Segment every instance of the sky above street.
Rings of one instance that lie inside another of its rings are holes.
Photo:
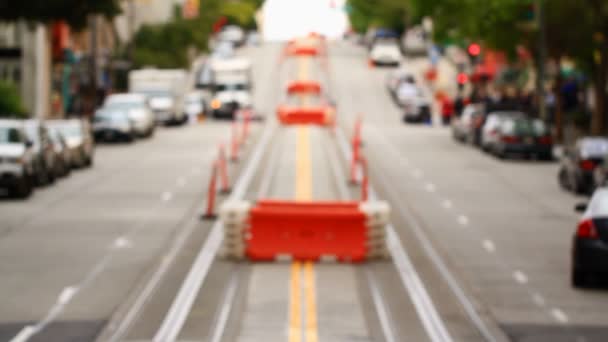
[[[317,32],[325,35],[329,37],[338,37],[342,35],[349,26],[347,16],[344,10],[344,5],[347,0],[267,0],[263,8],[264,25],[263,26],[264,36],[266,40],[286,40],[313,32]]]

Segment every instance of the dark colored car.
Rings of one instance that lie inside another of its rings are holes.
[[[594,276],[608,275],[608,188],[598,188],[594,193],[588,205],[582,204],[577,205],[576,211],[585,211],[579,223],[573,240],[571,281],[574,287],[585,287],[589,285]]]
[[[596,183],[594,174],[597,167],[603,163],[606,155],[608,155],[608,138],[600,137],[586,137],[580,139],[572,146],[565,149],[564,156],[561,161],[561,166],[558,175],[558,180],[561,186],[566,189],[578,194],[589,194],[594,190]]]
[[[40,120],[25,120],[25,129],[28,139],[32,144],[32,148],[34,152],[34,174],[36,183],[39,185],[53,184],[57,176],[57,164],[59,159],[45,124]]]
[[[506,116],[501,121],[497,128],[497,139],[492,146],[491,152],[500,158],[504,158],[513,154],[523,155],[527,157],[534,156],[542,160],[553,160],[553,145],[552,138],[548,129],[544,122],[538,119],[519,117]]]

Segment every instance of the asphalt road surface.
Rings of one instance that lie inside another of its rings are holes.
[[[569,284],[570,242],[577,220],[573,205],[582,200],[559,189],[556,179],[557,164],[531,161],[501,161],[453,141],[447,128],[405,125],[383,86],[387,69],[367,67],[365,50],[347,43],[331,44],[328,74],[311,64],[307,67],[289,62],[278,68],[279,45],[268,45],[245,52],[255,59],[257,109],[269,116],[265,124],[257,124],[239,163],[231,166],[231,180],[247,178],[249,164],[260,158],[242,198],[252,200],[261,198],[333,200],[359,198],[359,189],[347,186],[348,163],[345,145],[358,115],[363,117],[364,152],[369,160],[376,197],[390,202],[397,245],[392,259],[359,265],[328,263],[314,265],[285,262],[258,264],[210,258],[209,270],[197,289],[184,287],[202,259],[200,251],[214,238],[214,221],[199,221],[211,165],[219,143],[228,141],[230,124],[218,122],[159,131],[156,138],[129,146],[102,146],[97,151],[95,168],[76,172],[70,178],[41,191],[26,202],[0,201],[0,341],[26,341],[13,338],[41,328],[29,341],[155,341],[173,305],[184,290],[192,296],[175,337],[180,341],[296,341],[298,335],[309,341],[367,341],[605,341],[608,337],[608,289],[575,290]],[[338,104],[338,126],[334,132],[316,127],[277,128],[272,117],[276,105],[284,100],[284,83],[298,74],[321,80]],[[300,311],[304,318],[293,334],[293,312]]]

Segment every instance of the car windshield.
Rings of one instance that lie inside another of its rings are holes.
[[[64,124],[58,125],[56,126],[63,136],[66,137],[77,138],[82,136],[82,130],[80,125],[78,124],[73,124],[69,123],[71,124]]]
[[[245,84],[241,83],[237,84],[219,84],[215,86],[215,90],[219,92],[220,91],[241,91],[249,89],[247,88],[249,87]]]
[[[128,122],[128,117],[122,112],[101,112],[95,116],[95,121],[100,122],[119,123],[123,123]]]
[[[126,110],[138,108],[142,106],[143,105],[139,102],[110,102],[105,105],[104,108],[114,110]]]
[[[22,141],[21,137],[19,133],[18,129],[11,127],[0,127],[0,142],[1,144],[12,143],[21,143]]]
[[[603,217],[608,217],[608,190],[602,190],[593,196],[592,200],[590,204],[590,209],[591,213],[594,218]]]
[[[581,152],[586,158],[590,157],[594,157],[605,156],[608,152],[608,140],[604,139],[587,139],[582,141],[580,146]]]
[[[519,119],[513,119],[509,118],[504,121],[502,125],[502,129],[503,133],[508,135],[525,136],[543,136],[547,134],[547,130],[546,126],[543,122],[539,120]]]

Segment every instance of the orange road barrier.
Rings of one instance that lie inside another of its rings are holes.
[[[363,175],[362,179],[361,192],[361,200],[362,202],[366,202],[368,201],[369,193],[369,172],[367,160],[364,156],[360,156],[359,160],[359,164],[361,168]]]
[[[360,262],[373,259],[389,257],[386,240],[386,227],[390,218],[390,206],[384,202],[300,202],[269,200],[262,200],[254,206],[245,201],[236,201],[225,203],[220,212],[224,230],[224,239],[221,253],[223,257],[239,260],[248,259],[254,261],[272,261],[286,258],[301,261],[316,261],[328,259],[346,262]]]
[[[279,122],[284,125],[315,125],[330,126],[335,123],[334,109],[330,106],[312,107],[308,107],[304,108],[296,107],[280,106],[277,110],[277,114]]]
[[[288,45],[285,50],[285,54],[288,56],[318,56],[319,54],[319,49],[313,46],[304,46],[292,45]]]
[[[210,178],[208,190],[207,205],[205,212],[202,216],[202,219],[210,220],[216,218],[217,216],[215,213],[215,206],[217,187],[217,181],[219,165],[218,160],[213,163],[211,176]]]
[[[227,163],[224,145],[220,144],[219,150],[219,154],[218,163],[221,182],[221,188],[220,190],[222,194],[227,194],[231,192],[230,184],[229,183]]]
[[[238,162],[239,158],[239,149],[238,132],[237,125],[236,121],[232,123],[232,127],[231,146],[231,156],[230,158],[232,162]]]
[[[361,262],[365,260],[367,253],[367,237],[366,215],[359,210],[356,203],[316,203],[312,204],[295,202],[264,202],[250,210],[250,225],[246,243],[246,254],[249,259],[256,261],[273,261],[283,256],[288,256],[294,260],[307,261],[317,261],[325,257],[330,257],[343,262]]]
[[[298,94],[314,94],[319,95],[321,92],[321,86],[319,82],[313,81],[295,81],[288,84],[287,88],[287,92],[289,95]]]
[[[355,135],[352,140],[352,153],[350,173],[350,183],[357,186],[358,182],[357,169],[360,163],[361,157],[361,140],[359,136]]]

